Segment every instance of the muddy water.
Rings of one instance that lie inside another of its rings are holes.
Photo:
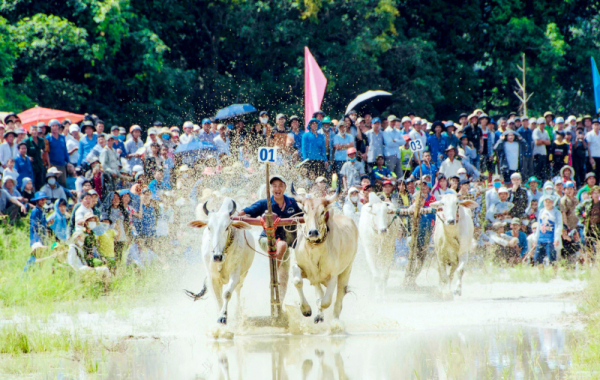
[[[395,332],[341,336],[256,336],[238,337],[231,341],[200,341],[181,339],[165,342],[147,340],[130,343],[126,353],[111,356],[105,369],[107,378],[158,379],[342,379],[488,379],[510,378],[523,379],[554,379],[564,377],[569,367],[568,344],[571,335],[560,329],[542,328],[524,328],[514,329],[481,327],[459,329],[454,331],[442,330],[402,333]]]
[[[372,281],[363,255],[359,251],[350,282],[352,293],[345,298],[341,324],[332,323],[331,310],[325,313],[325,323],[315,325],[311,319],[300,316],[296,289],[291,285],[284,301],[290,321],[290,329],[247,328],[243,321],[246,317],[269,315],[268,262],[258,254],[242,289],[242,301],[232,298],[227,329],[216,325],[218,312],[212,291],[206,300],[193,302],[183,294],[183,289],[200,290],[204,277],[204,269],[197,259],[186,263],[185,269],[171,267],[164,275],[173,277],[174,289],[128,309],[101,313],[55,314],[44,323],[45,328],[68,328],[119,342],[118,352],[104,352],[95,358],[99,365],[97,373],[89,374],[79,363],[63,358],[52,358],[30,378],[101,379],[438,379],[483,379],[488,378],[551,379],[564,377],[569,367],[569,345],[576,307],[575,294],[586,286],[582,281],[553,280],[548,282],[524,283],[473,281],[466,272],[462,296],[450,301],[436,297],[435,286],[438,282],[435,271],[426,268],[417,281],[421,288],[419,292],[405,292],[401,286],[404,273],[400,270],[392,270],[385,299],[375,299],[372,294]],[[306,282],[305,293],[311,306],[315,307],[315,295]]]

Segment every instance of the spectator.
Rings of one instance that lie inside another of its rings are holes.
[[[564,139],[565,132],[561,131],[555,131],[555,139],[554,143],[551,147],[551,152],[549,155],[550,164],[552,172],[552,177],[556,176],[560,173],[562,168],[569,163],[569,152],[570,146]]]
[[[355,148],[348,148],[346,153],[348,158],[347,162],[343,165],[340,171],[340,174],[342,178],[344,191],[352,187],[362,187],[361,182],[361,176],[365,175],[364,165],[360,163],[356,160],[357,153]]]
[[[97,137],[93,123],[90,121],[84,121],[82,124],[82,130],[81,132],[85,135],[80,138],[79,143],[78,153],[79,155],[77,163],[78,166],[82,166],[83,162],[86,161],[88,156],[92,151],[98,142]]]
[[[544,120],[540,124],[538,119],[538,126],[532,133],[534,144],[533,152],[534,170],[536,174],[540,175],[541,179],[544,180],[548,179],[550,175],[548,168],[548,150],[551,144],[551,141],[548,132],[544,128]]]
[[[581,202],[582,200],[582,196],[584,193],[588,193],[592,187],[596,185],[596,177],[594,172],[590,172],[586,174],[585,179],[585,186],[584,186],[578,191],[577,196],[578,200]]]
[[[579,221],[584,227],[584,234],[587,246],[594,252],[596,252],[596,248],[599,240],[600,240],[600,186],[593,186],[591,189],[590,199],[580,203],[576,208],[575,212],[579,219]]]
[[[438,170],[435,164],[431,163],[431,154],[428,150],[421,153],[423,158],[423,162],[416,168],[412,171],[411,177],[414,178],[420,179],[421,175],[430,174],[434,179],[437,174]],[[450,147],[446,148],[449,149]]]
[[[592,122],[592,130],[585,135],[585,139],[588,145],[589,162],[591,166],[591,170],[596,174],[597,179],[600,175],[600,122],[596,118]]]
[[[130,138],[125,144],[125,148],[130,169],[137,165],[143,165],[143,162],[141,158],[142,153],[137,152],[144,147],[144,143],[140,137],[141,135],[141,127],[138,125],[134,125],[130,127],[131,140]]]
[[[51,167],[48,171],[46,175],[46,179],[47,183],[40,189],[50,201],[54,202],[58,199],[63,199],[67,202],[67,195],[64,189],[58,182],[58,178],[60,178],[64,174],[55,167]]]
[[[437,165],[441,165],[445,158],[445,151],[448,146],[446,137],[443,136],[442,133],[445,129],[443,123],[439,121],[435,121],[432,125],[433,134],[429,135],[427,142],[427,146],[431,154],[433,162]]]
[[[46,237],[48,229],[48,225],[43,208],[46,203],[47,199],[46,194],[42,191],[38,191],[35,196],[31,201],[36,205],[30,216],[30,246],[36,243],[42,243],[43,239]],[[21,205],[23,211],[25,211],[23,205]]]
[[[575,171],[575,183],[580,185],[585,182],[585,173],[586,157],[588,153],[588,144],[585,138],[585,135],[583,131],[583,127],[578,127],[575,133],[575,137],[571,145],[571,162],[573,166],[573,170]]]
[[[17,157],[18,155],[17,145],[15,139],[17,136],[16,132],[12,131],[6,131],[3,135],[5,141],[0,145],[0,165],[5,169],[8,164],[8,159]]]
[[[556,251],[561,245],[563,222],[561,213],[554,207],[554,199],[545,195],[540,199],[543,207],[539,212],[537,221],[538,225],[536,232],[536,237],[537,245],[534,258],[534,263],[542,264],[546,257],[549,263],[556,262]]]
[[[445,153],[448,157],[442,163],[439,170],[442,173],[448,178],[456,176],[459,169],[463,167],[462,163],[456,159],[456,148],[453,146],[447,146]],[[428,173],[431,174],[436,174],[434,173]]]
[[[99,160],[101,166],[103,170],[108,176],[111,182],[111,186],[114,187],[115,183],[120,176],[120,162],[119,157],[117,151],[115,151],[114,146],[118,139],[114,135],[110,134],[106,144],[100,153]]]
[[[532,200],[540,201],[539,200],[543,194],[538,189],[541,184],[541,181],[534,176],[530,177],[526,185],[524,186],[528,188],[527,194],[528,192],[528,204],[530,205]]]
[[[60,241],[66,241],[68,237],[67,222],[66,214],[67,206],[67,202],[63,199],[57,199],[54,203],[54,212],[50,214],[47,220],[51,230],[56,238]]]
[[[333,171],[339,174],[343,166],[348,159],[348,155],[347,153],[350,148],[354,148],[354,137],[347,133],[347,128],[346,124],[339,124],[339,133],[333,137],[334,159],[334,166]]]
[[[59,129],[61,125],[59,121],[55,119],[52,119],[49,124],[51,129],[51,133],[47,138],[50,150],[49,151],[49,156],[50,164],[56,168],[60,173],[57,179],[61,186],[66,186],[66,166],[69,162],[69,157],[64,136],[59,134]]]
[[[518,245],[510,247],[516,251],[515,260],[510,260],[513,262],[517,262],[524,258],[528,251],[527,235],[521,231],[521,220],[516,217],[511,220],[510,226],[510,230],[506,233],[509,237],[518,239]]]
[[[324,175],[328,167],[328,163],[326,159],[326,155],[325,136],[321,134],[318,134],[317,130],[319,126],[319,120],[314,118],[309,121],[309,126],[310,130],[304,133],[302,141],[302,155],[305,160],[309,160],[307,164],[308,169],[316,176]]]
[[[372,174],[373,182],[379,186],[381,186],[382,182],[387,181],[395,181],[396,175],[392,172],[388,168],[384,166],[385,160],[384,156],[381,154],[377,156],[375,161],[376,165],[372,169]]]
[[[467,136],[470,143],[480,156],[483,151],[483,133],[482,129],[478,124],[479,120],[479,116],[476,114],[472,114],[468,116],[469,124],[463,130],[463,134]],[[475,168],[479,168],[479,156],[472,162]]]
[[[224,154],[230,156],[231,152],[230,151],[230,147],[231,143],[229,138],[227,135],[227,127],[223,124],[218,124],[217,128],[218,134],[213,141],[217,149],[218,154]]]
[[[149,183],[148,188],[151,192],[154,199],[161,199],[163,192],[167,190],[171,190],[171,186],[167,183],[163,181],[164,177],[162,168],[158,168],[154,173],[154,179]]]
[[[335,131],[331,126],[331,119],[327,116],[323,118],[322,127],[317,133],[324,135],[325,137],[326,154],[328,162],[333,161],[333,154],[334,152],[333,147],[334,143]]]
[[[522,176],[518,173],[513,173],[510,178],[512,185],[508,192],[509,196],[508,199],[514,206],[510,211],[510,215],[514,218],[521,218],[525,216],[525,211],[529,205],[529,200],[527,190],[521,186],[522,182]]]
[[[563,221],[565,226],[568,233],[573,230],[577,228],[578,220],[577,215],[575,211],[577,206],[580,203],[575,195],[575,186],[573,182],[567,182],[565,185],[565,195],[560,199],[559,204],[559,209],[562,214]]]
[[[526,149],[526,143],[517,133],[509,129],[502,134],[495,147],[495,151],[498,159],[498,170],[503,176],[505,182],[509,182],[509,180],[514,173],[522,171],[524,158],[524,153]]]
[[[171,175],[175,165],[173,160],[168,154],[168,148],[164,146],[162,146],[160,150],[160,154],[162,162],[163,175],[163,179],[165,183],[171,185]]]
[[[291,152],[292,156],[296,160],[301,160],[302,144],[302,139],[303,133],[300,129],[299,117],[295,115],[291,117],[289,122],[291,130],[288,134],[287,138],[286,145]]]
[[[375,164],[376,158],[380,155],[384,155],[384,140],[383,133],[381,130],[381,120],[377,117],[372,120],[372,129],[366,132],[365,131],[365,136],[368,140],[367,152],[367,164],[369,169],[376,165]]]
[[[26,199],[26,203],[23,203],[27,206],[30,206],[31,202],[35,195],[35,190],[32,179],[30,178],[23,178],[22,180],[22,184],[20,192],[22,196]]]
[[[77,166],[79,161],[79,141],[81,137],[79,131],[79,126],[76,124],[72,124],[68,127],[69,129],[69,134],[65,137],[66,141],[66,144],[69,156],[69,161],[72,165]]]
[[[127,152],[124,143],[121,141],[120,136],[120,130],[118,126],[114,126],[112,127],[111,128],[111,135],[115,137],[114,138],[115,140],[113,144],[113,148],[117,154],[120,164],[120,158],[126,158],[127,156]]]
[[[216,153],[216,148],[214,144],[214,139],[219,134],[210,132],[210,123],[211,125],[210,119],[206,118],[202,120],[202,130],[198,134],[198,138],[201,144],[201,146],[205,155],[207,154]]]

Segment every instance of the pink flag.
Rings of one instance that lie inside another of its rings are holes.
[[[323,99],[327,83],[327,81],[319,66],[307,47],[305,47],[305,125],[308,129],[308,122],[312,117],[313,113],[320,109]]]

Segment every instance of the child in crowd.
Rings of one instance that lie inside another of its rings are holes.
[[[67,202],[63,199],[57,199],[54,204],[54,212],[48,216],[48,222],[53,233],[57,240],[61,242],[66,241],[68,237],[67,222]]]
[[[556,252],[561,246],[561,241],[563,225],[562,215],[554,206],[554,199],[550,196],[544,195],[541,200],[544,208],[539,211],[538,220],[537,218],[538,226],[536,233],[537,246],[534,257],[534,262],[541,265],[546,257],[550,263],[556,262]]]

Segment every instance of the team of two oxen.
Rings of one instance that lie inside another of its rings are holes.
[[[316,290],[318,311],[314,319],[315,323],[324,321],[323,312],[334,302],[333,317],[338,320],[341,312],[343,299],[348,290],[348,285],[353,263],[358,249],[359,231],[354,220],[344,215],[333,213],[332,208],[337,199],[337,193],[327,198],[313,198],[294,194],[295,199],[304,211],[304,223],[298,225],[297,243],[291,254],[292,280],[299,294],[301,312],[307,318],[313,313],[303,293],[303,279],[307,279]],[[235,290],[239,299],[244,280],[252,264],[257,249],[248,223],[232,218],[236,212],[236,203],[233,199],[225,198],[219,210],[210,212],[204,203],[196,216],[200,219],[189,223],[191,227],[204,228],[201,248],[208,279],[211,284],[220,309],[218,322],[226,325],[228,304]],[[429,206],[436,211],[436,221],[433,236],[438,265],[440,290],[444,296],[451,296],[451,285],[453,274],[457,272],[457,282],[453,291],[454,295],[461,295],[462,277],[468,257],[474,230],[471,210],[477,203],[468,200],[463,202],[455,194],[448,194]],[[358,223],[361,241],[369,268],[373,276],[377,296],[383,296],[393,258],[395,240],[398,233],[400,220],[397,216],[398,210],[392,203],[382,201],[375,194],[370,194],[369,202],[364,205]],[[207,280],[205,278],[203,290],[194,296],[195,300],[200,298],[207,292]],[[289,262],[279,270],[289,270]]]

